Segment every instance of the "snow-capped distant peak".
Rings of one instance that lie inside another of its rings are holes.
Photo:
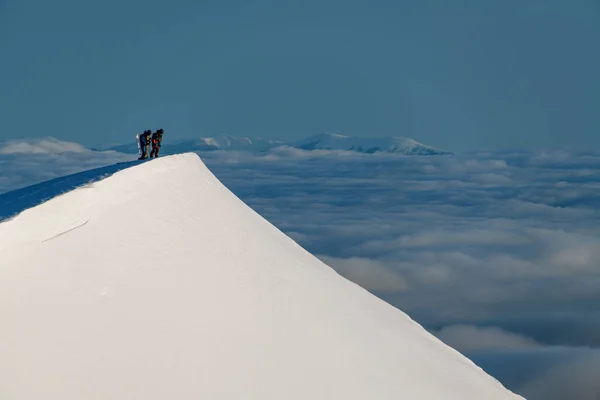
[[[240,137],[228,135],[217,135],[219,136],[205,137],[201,137],[199,140],[195,141],[196,145],[201,147],[197,150],[238,150],[259,151],[263,151],[277,144],[279,142],[258,138],[252,139],[248,137]],[[175,144],[180,144],[189,143],[189,141],[180,141]]]
[[[321,136],[337,138],[347,138],[350,136],[334,133],[323,133],[318,136]]]
[[[375,137],[371,138],[363,137],[354,137],[337,134],[327,133],[321,133],[296,142],[289,143],[290,146],[306,150],[338,150],[355,151],[365,153],[375,153],[379,152],[396,153],[408,155],[442,155],[451,154],[450,152],[425,145],[409,138],[403,137]]]
[[[214,146],[218,146],[218,142],[213,138],[212,137],[208,137],[206,138],[202,138],[199,140],[203,142],[207,145]]]

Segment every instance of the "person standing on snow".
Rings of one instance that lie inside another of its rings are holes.
[[[149,148],[151,137],[150,139],[151,134],[151,130],[146,130],[140,137],[141,153],[140,160],[149,158],[148,151],[148,146]]]
[[[152,135],[152,150],[150,154],[150,158],[156,157],[160,156],[158,154],[160,149],[162,140],[162,136],[164,132],[163,129],[159,129],[153,134]]]

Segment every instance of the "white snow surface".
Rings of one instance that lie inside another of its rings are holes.
[[[183,154],[156,159],[115,173],[110,177],[59,196],[0,224],[0,398],[4,400],[185,399],[399,399],[490,400],[519,398],[456,351],[441,342],[399,310],[342,277],[253,211],[218,181],[195,154]]]

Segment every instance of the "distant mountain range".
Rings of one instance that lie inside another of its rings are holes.
[[[363,153],[397,153],[395,154],[428,156],[437,155],[448,155],[453,154],[448,151],[428,146],[406,137],[386,137],[372,138],[354,137],[322,132],[299,141],[289,142],[284,142],[260,138],[239,137],[227,135],[222,135],[211,137],[203,137],[193,140],[186,140],[170,141],[166,133],[163,142],[163,153],[179,153],[193,151],[233,150],[242,151],[265,152],[275,148],[285,146],[309,151],[316,150],[326,150],[353,151]],[[132,143],[108,147],[102,150],[113,150],[125,153],[137,152],[137,145]]]
[[[446,155],[451,154],[450,152],[425,145],[406,137],[391,137],[369,138],[353,137],[336,134],[322,133],[293,143],[287,144],[292,147],[307,150],[337,150],[354,151],[362,153],[376,153],[380,152],[393,153],[397,153],[407,155]]]

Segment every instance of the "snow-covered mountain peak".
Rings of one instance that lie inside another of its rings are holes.
[[[109,177],[54,198],[0,224],[0,372],[0,392],[2,399],[205,399],[455,399],[519,399],[459,353],[442,343],[397,309],[335,273],[243,203],[215,178],[195,153],[157,158],[114,173]]]
[[[258,138],[241,137],[228,135],[218,135],[220,136],[206,137],[201,137],[197,143],[203,143],[208,149],[213,150],[266,150],[271,147],[281,143],[276,141],[266,139]]]
[[[347,138],[350,136],[334,133],[330,133],[324,132],[317,135],[315,136],[322,138]]]
[[[355,137],[329,133],[321,133],[290,144],[290,146],[306,150],[339,150],[354,151],[366,153],[376,153],[381,152],[396,153],[408,155],[446,155],[451,153],[447,151],[427,146],[409,138],[403,137]]]

